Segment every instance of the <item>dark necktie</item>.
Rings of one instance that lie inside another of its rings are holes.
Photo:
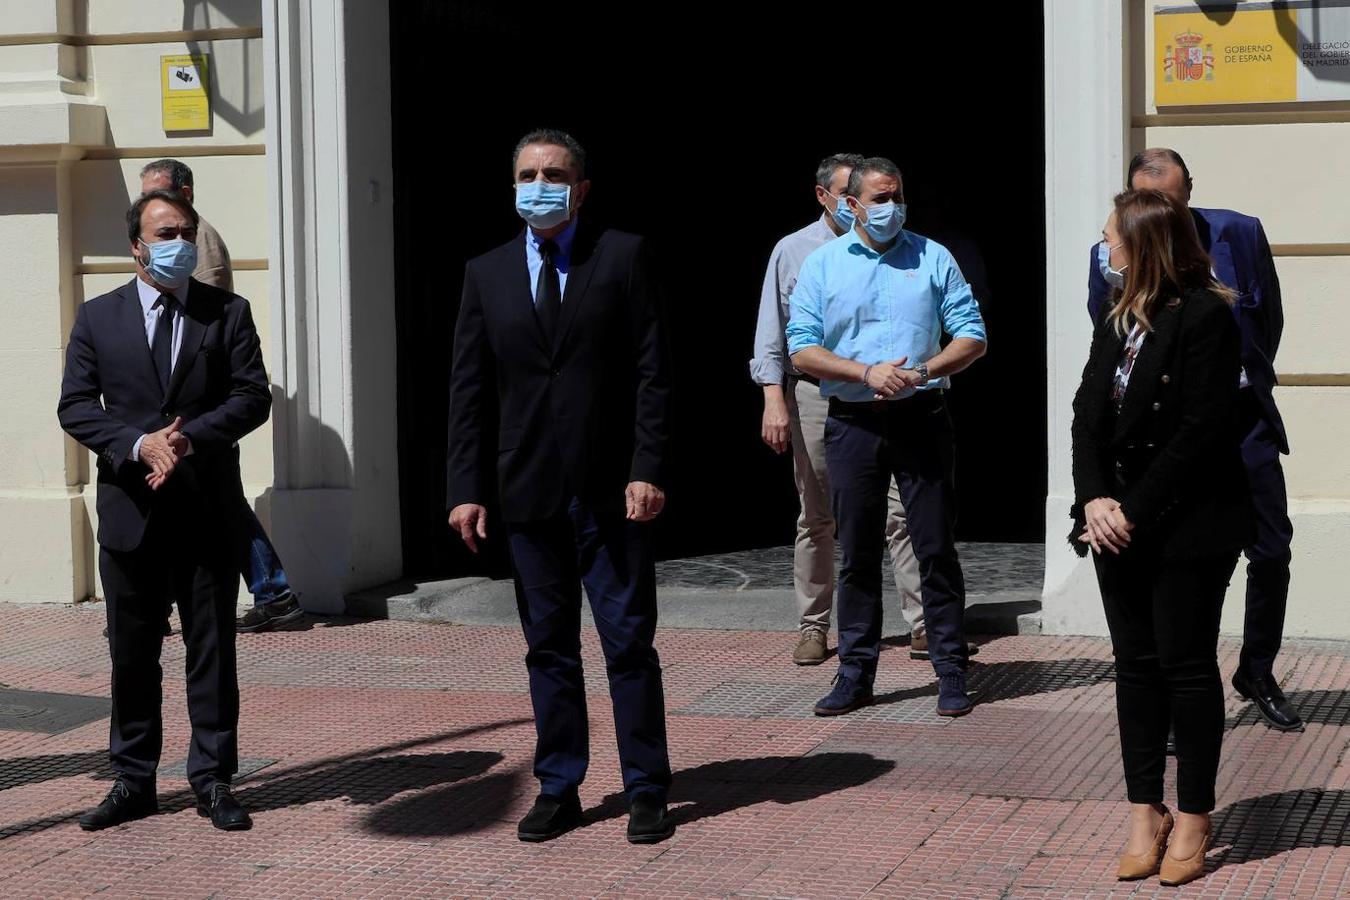
[[[561,308],[561,292],[559,275],[556,266],[557,246],[552,240],[545,240],[540,245],[540,252],[543,262],[536,287],[536,311],[547,342],[551,345],[554,341]]]
[[[173,317],[175,301],[171,295],[161,294],[155,305],[162,308],[153,336],[151,346],[152,357],[163,393],[167,396],[172,367],[172,347]]]

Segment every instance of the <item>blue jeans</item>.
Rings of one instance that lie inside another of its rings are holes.
[[[240,519],[246,541],[241,568],[241,574],[254,598],[255,606],[261,606],[281,599],[292,592],[278,554],[252,509],[245,500],[242,504]]]

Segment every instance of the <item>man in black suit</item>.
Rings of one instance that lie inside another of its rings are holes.
[[[542,793],[517,830],[521,841],[548,841],[581,823],[578,789],[588,766],[588,727],[580,648],[580,583],[584,582],[605,655],[624,784],[630,803],[629,842],[654,843],[674,833],[665,805],[670,781],[661,669],[653,643],[657,615],[651,523],[664,506],[671,433],[671,372],[661,313],[645,243],[636,236],[579,222],[576,214],[588,191],[584,151],[570,134],[546,129],[528,134],[517,146],[513,161],[517,211],[529,226],[522,235],[468,263],[454,341],[449,413],[448,502],[450,524],[473,552],[487,535],[487,507],[495,489],[512,560],[537,732],[535,771]]]
[[[162,742],[160,653],[169,600],[178,603],[186,648],[187,695],[192,731],[187,770],[201,813],[223,830],[247,829],[252,821],[229,791],[237,765],[238,692],[235,663],[235,605],[238,591],[237,540],[238,440],[267,420],[270,404],[268,381],[247,300],[192,279],[198,217],[182,194],[153,190],[138,198],[127,213],[127,228],[137,276],[125,286],[81,305],[69,340],[58,415],[62,428],[97,456],[98,539],[113,672],[110,758],[117,780],[104,802],[79,820],[82,829],[97,830],[156,812],[155,780]]]

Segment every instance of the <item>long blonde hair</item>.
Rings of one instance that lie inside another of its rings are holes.
[[[1116,228],[1129,259],[1123,288],[1119,290],[1108,318],[1118,334],[1125,335],[1137,324],[1147,331],[1152,330],[1151,319],[1162,304],[1178,302],[1184,292],[1198,288],[1210,290],[1232,305],[1237,295],[1217,280],[1213,273],[1211,259],[1200,244],[1194,221],[1187,207],[1163,192],[1152,190],[1127,190],[1114,197]]]

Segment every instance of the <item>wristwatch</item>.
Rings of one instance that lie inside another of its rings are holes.
[[[919,376],[920,380],[919,384],[926,384],[929,380],[929,373],[927,365],[922,363],[913,367],[913,371]]]

